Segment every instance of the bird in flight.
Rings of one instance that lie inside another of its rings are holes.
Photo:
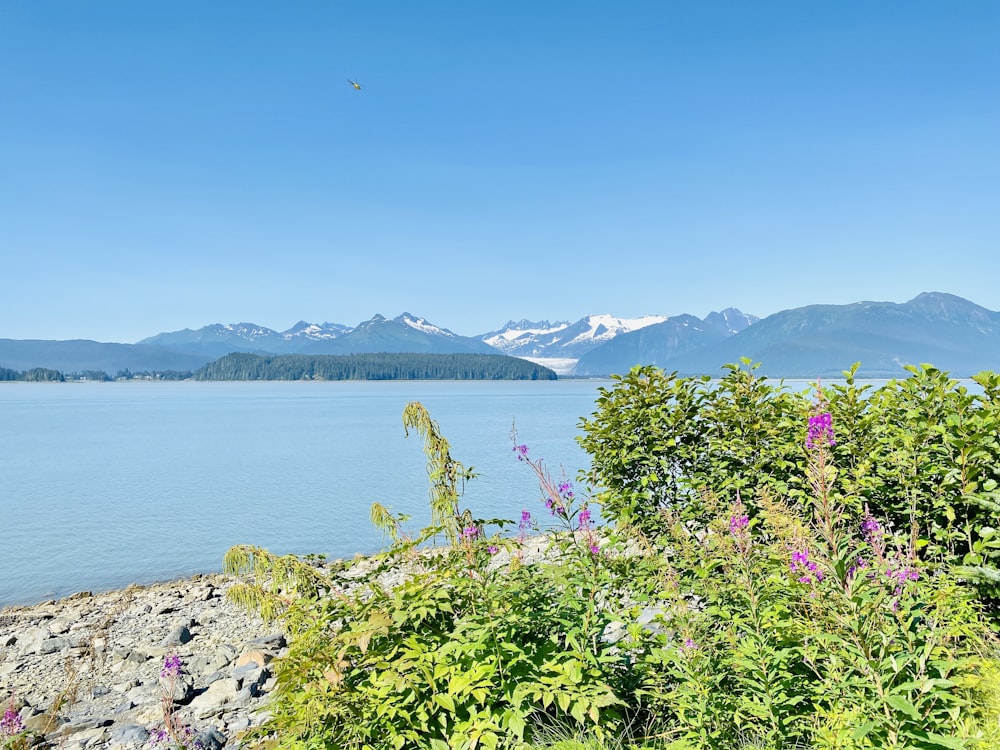
[[[359,91],[363,88],[361,84],[354,80],[348,79],[348,83],[356,90]]]

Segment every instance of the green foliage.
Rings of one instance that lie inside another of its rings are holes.
[[[527,512],[517,538],[501,538],[502,520],[482,520],[460,506],[462,488],[473,473],[453,458],[447,441],[421,404],[408,405],[403,426],[423,437],[430,482],[430,524],[411,537],[387,507],[373,505],[372,520],[389,534],[390,548],[371,558],[336,563],[277,556],[257,547],[235,547],[226,555],[226,568],[244,579],[230,590],[233,600],[283,622],[289,634],[289,653],[280,660],[269,719],[255,738],[275,748],[354,748],[376,750],[525,747],[724,749],[751,748],[990,750],[1000,734],[1000,652],[984,617],[999,559],[993,554],[998,376],[978,375],[984,394],[971,395],[933,367],[914,369],[910,378],[875,389],[857,386],[850,370],[845,383],[818,391],[816,400],[768,383],[746,362],[715,384],[639,367],[600,396],[597,413],[583,423],[606,516],[621,525],[597,530],[569,482],[554,480],[521,444],[514,455],[536,472],[547,508],[563,529],[529,541]]]
[[[702,501],[703,492],[738,493],[752,499],[762,488],[783,495],[796,489],[795,478],[803,475],[804,459],[800,438],[810,406],[807,400],[754,375],[754,367],[745,359],[742,367],[727,364],[728,375],[716,383],[707,377],[683,378],[648,366],[636,367],[628,375],[612,377],[618,381],[612,389],[601,388],[593,418],[581,420],[581,446],[593,457],[588,479],[593,486],[603,489],[599,497],[606,517],[631,526],[653,538],[664,532],[665,512],[678,512],[687,520],[706,519]]]
[[[666,516],[672,513],[689,522],[705,522],[704,496],[739,497],[753,510],[764,493],[805,503],[811,494],[806,468],[805,425],[812,406],[810,396],[757,376],[746,359],[741,367],[730,365],[726,377],[712,384],[704,378],[681,378],[650,367],[635,368],[609,389],[602,389],[592,418],[583,420],[581,444],[593,457],[588,480],[601,490],[599,496],[606,518],[630,525],[654,540],[664,533]],[[1000,439],[1000,376],[986,372],[975,377],[985,393],[975,395],[933,367],[908,368],[912,375],[875,389],[855,383],[856,366],[844,374],[847,382],[820,390],[823,408],[832,415],[836,438],[831,455],[838,468],[837,481],[829,489],[849,517],[859,519],[865,505],[896,529],[910,532],[925,558],[958,570],[994,608],[1000,599]]]
[[[642,650],[650,678],[641,690],[693,748],[734,747],[745,741],[766,748],[972,748],[987,735],[971,717],[976,713],[974,688],[966,682],[979,663],[986,632],[974,599],[949,573],[931,571],[912,557],[906,537],[884,537],[873,545],[839,521],[839,510],[818,497],[812,513],[765,498],[748,527],[739,530],[731,521],[746,513],[741,505],[723,510],[702,534],[675,518],[667,534],[674,555],[663,564],[673,585],[663,591],[666,630]]]
[[[233,353],[209,363],[194,374],[195,380],[397,380],[420,379],[453,380],[553,380],[557,377],[552,370],[519,358],[490,354],[369,353],[342,355],[262,355],[243,353]]]
[[[471,475],[451,456],[448,444],[421,404],[408,405],[403,424],[424,436],[430,477],[432,524],[411,540],[388,511],[377,505],[372,515],[394,538],[388,550],[372,558],[320,567],[251,547],[235,547],[226,555],[225,568],[246,579],[231,590],[231,598],[270,617],[281,616],[290,634],[289,654],[280,661],[270,719],[263,731],[278,747],[418,748],[493,748],[512,741],[530,740],[540,727],[562,726],[585,729],[599,738],[620,728],[630,684],[638,682],[624,657],[601,637],[638,568],[600,553],[586,513],[578,512],[565,482],[558,485],[534,462],[546,494],[560,497],[558,515],[567,530],[550,538],[543,562],[524,562],[526,538],[503,539],[483,533],[491,522],[475,519],[458,505],[462,482]],[[443,530],[451,543],[446,547],[421,548]]]

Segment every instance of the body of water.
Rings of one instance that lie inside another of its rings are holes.
[[[570,479],[587,466],[587,456],[575,443],[580,417],[591,415],[600,381],[540,382],[335,382],[3,384],[0,394],[0,606],[31,603],[84,590],[105,590],[221,569],[222,556],[232,544],[251,543],[281,553],[325,553],[335,558],[376,551],[384,541],[367,519],[373,500],[412,516],[414,530],[428,519],[425,459],[418,434],[405,439],[400,416],[408,401],[422,401],[451,444],[453,457],[474,468],[481,475],[467,486],[465,504],[479,517],[519,518],[521,510],[542,511],[535,475],[514,459],[510,435],[513,422],[522,441],[557,474],[563,469]]]

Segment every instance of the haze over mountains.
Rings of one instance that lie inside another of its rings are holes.
[[[154,335],[135,344],[0,339],[0,367],[21,371],[43,366],[69,373],[90,370],[119,371],[192,370],[232,352],[267,354],[349,354],[375,352],[458,353],[501,353],[541,363],[564,375],[599,376],[625,372],[636,364],[651,364],[686,374],[721,375],[721,365],[747,357],[762,363],[761,372],[773,377],[837,377],[857,360],[863,364],[858,373],[865,377],[905,377],[904,365],[930,363],[961,378],[986,369],[1000,370],[1000,314],[948,293],[924,293],[905,303],[861,302],[848,305],[816,305],[782,311],[762,320],[731,307],[701,319],[692,315],[651,315],[633,319],[594,314],[577,321],[509,321],[501,329],[466,338],[408,312],[391,320],[378,315],[353,327],[337,323],[299,323],[282,333],[253,323],[217,324]]]

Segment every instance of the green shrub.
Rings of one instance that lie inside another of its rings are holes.
[[[827,444],[812,448],[808,473],[813,492],[808,512],[762,494],[755,512],[738,502],[721,508],[707,528],[695,531],[678,517],[671,518],[664,539],[671,553],[662,559],[667,585],[661,591],[664,630],[651,641],[640,634],[635,645],[646,665],[647,681],[640,690],[680,737],[698,749],[747,745],[771,748],[974,748],[993,735],[983,728],[996,724],[996,706],[977,698],[985,693],[973,678],[982,665],[989,635],[974,597],[950,572],[927,566],[918,559],[907,535],[893,534],[870,515],[858,529],[847,523],[828,490],[837,477]]]
[[[290,650],[279,662],[269,719],[256,737],[271,747],[391,750],[571,746],[667,748],[936,748],[986,750],[1000,727],[1000,660],[982,612],[997,565],[992,536],[998,382],[996,375],[979,376],[985,394],[973,396],[927,366],[878,390],[847,383],[819,391],[817,401],[766,382],[748,366],[734,367],[718,385],[640,367],[601,394],[597,412],[583,424],[606,517],[620,524],[596,530],[587,505],[565,479],[554,480],[523,444],[513,454],[537,474],[547,512],[562,523],[562,530],[528,540],[532,516],[525,510],[515,539],[500,536],[508,520],[479,518],[460,506],[462,484],[471,477],[421,405],[412,403],[404,413],[405,428],[422,434],[429,463],[431,524],[410,537],[401,518],[376,504],[371,517],[392,539],[388,550],[371,558],[327,565],[243,546],[228,551],[225,568],[244,579],[229,590],[235,600],[285,624]]]
[[[637,367],[608,389],[601,389],[594,415],[581,421],[581,444],[593,458],[587,481],[597,489],[605,518],[631,526],[653,541],[662,536],[669,515],[702,525],[707,519],[704,497],[739,497],[754,510],[763,494],[807,504],[805,425],[812,406],[810,395],[767,382],[746,359],[742,367],[729,364],[727,376],[714,384],[705,378],[681,378],[650,367]],[[985,391],[975,395],[940,371],[928,366],[907,368],[911,377],[892,381],[877,389],[855,383],[856,366],[845,374],[846,383],[821,389],[820,398],[835,425],[836,443],[830,450],[839,470],[837,481],[829,490],[848,518],[860,519],[866,505],[896,530],[911,532],[924,560],[942,563],[976,585],[980,596],[995,612],[1000,604],[1000,399],[1000,376],[987,372],[973,378]]]
[[[434,524],[410,540],[400,520],[378,505],[372,516],[394,539],[388,550],[371,559],[338,564],[324,570],[253,547],[235,547],[226,555],[226,568],[247,578],[230,591],[234,599],[269,616],[282,617],[291,636],[288,654],[279,662],[277,688],[263,732],[277,747],[412,748],[490,748],[532,738],[536,732],[555,726],[587,731],[599,738],[621,730],[634,677],[623,657],[601,638],[637,568],[603,553],[585,505],[578,504],[568,481],[554,481],[521,445],[515,454],[538,472],[548,508],[566,530],[549,538],[544,561],[527,564],[522,559],[531,514],[522,515],[520,539],[486,536],[487,528],[504,522],[480,520],[459,509],[460,485],[469,473],[451,457],[448,444],[421,406],[411,404],[403,416],[408,429],[416,429],[425,437]],[[442,532],[450,544],[423,550],[423,546]]]

